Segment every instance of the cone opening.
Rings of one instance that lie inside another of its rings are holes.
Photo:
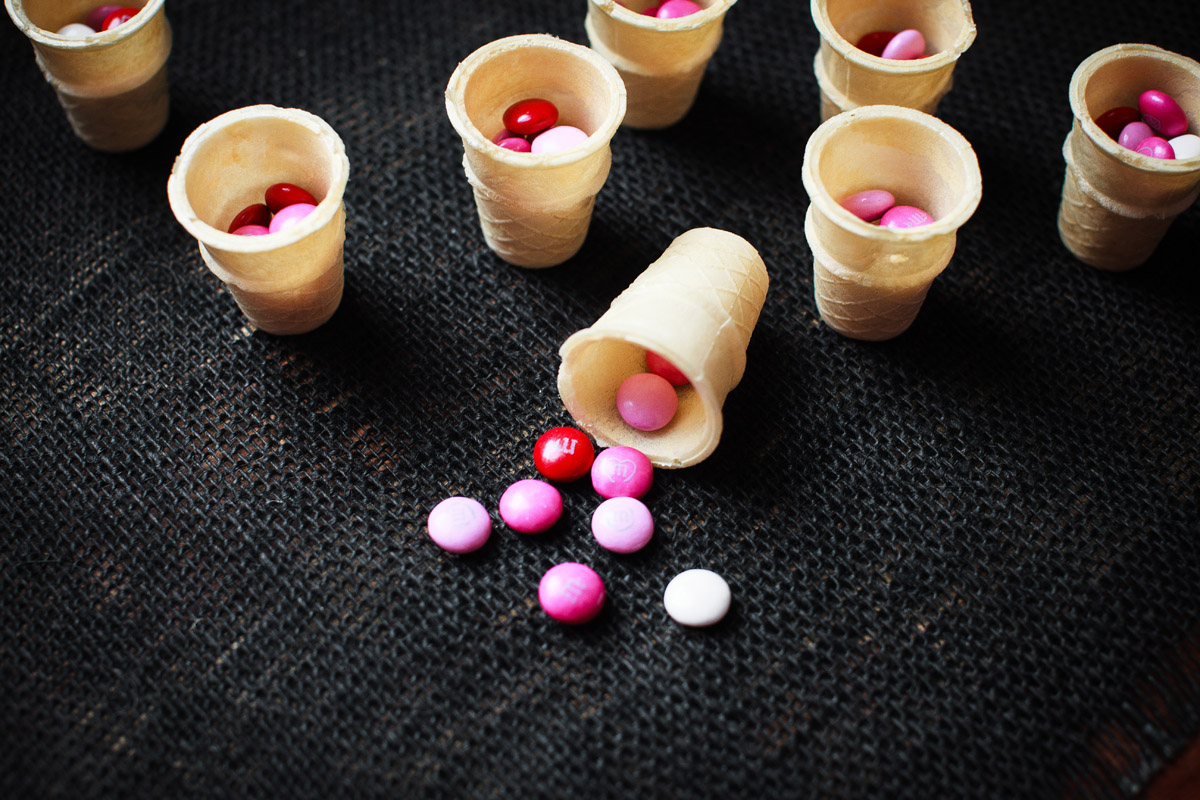
[[[143,9],[139,14],[120,26],[109,31],[79,38],[59,36],[56,32],[67,24],[83,22],[90,11],[100,5],[96,0],[5,0],[11,17],[32,38],[42,44],[61,49],[79,49],[107,44],[130,35],[145,25],[154,14],[163,7],[165,0],[130,0],[122,5]],[[29,27],[22,26],[22,21],[28,22]]]
[[[1144,91],[1156,88],[1172,96],[1187,115],[1190,133],[1200,134],[1200,63],[1151,45],[1125,45],[1111,46],[1094,54],[1080,65],[1072,79],[1071,90],[1072,111],[1092,140],[1107,152],[1136,167],[1156,170],[1195,169],[1196,158],[1178,161],[1153,158],[1124,148],[1101,130],[1093,120],[1113,108],[1123,106],[1137,107],[1138,96]]]
[[[641,13],[646,9],[660,5],[663,0],[594,0],[590,1],[604,13],[632,26],[664,32],[691,30],[709,24],[713,18],[723,16],[737,0],[692,0],[704,10],[687,16],[669,19],[661,19]]]
[[[341,140],[325,122],[303,110],[256,106],[226,113],[197,128],[185,142],[169,182],[171,205],[182,225],[201,241],[217,247],[253,252],[292,243],[323,225],[338,212],[348,175],[348,163]],[[235,215],[246,206],[263,202],[267,187],[280,182],[291,183],[309,191],[318,201],[317,209],[288,231],[257,237],[236,236],[225,231]]]
[[[574,161],[606,146],[625,113],[624,87],[614,69],[592,50],[545,35],[529,35],[502,39],[480,48],[459,65],[451,79],[447,92],[447,108],[456,129],[478,149],[494,150],[497,158],[515,166],[537,166]],[[559,124],[578,127],[590,136],[584,143],[552,155],[535,155],[508,151],[493,144],[492,139],[503,127],[503,113],[515,102],[530,98],[542,98],[554,103],[559,112]]]
[[[812,15],[822,35],[842,54],[862,63],[916,71],[942,66],[946,61],[955,59],[970,46],[975,37],[975,27],[969,2],[965,0],[925,0],[921,2],[905,0],[812,0]],[[883,30],[897,32],[911,28],[919,30],[925,38],[928,58],[901,61],[881,58],[858,49],[855,45],[865,34]]]
[[[888,106],[867,106],[841,114],[822,124],[810,138],[806,148],[803,175],[805,186],[813,202],[841,227],[863,235],[904,240],[922,240],[954,231],[970,217],[980,201],[981,183],[978,164],[970,145],[957,131],[934,117],[914,110]],[[898,205],[912,205],[927,211],[936,221],[928,226],[894,231],[861,220],[840,206],[844,198],[868,189],[886,189],[894,195]]]

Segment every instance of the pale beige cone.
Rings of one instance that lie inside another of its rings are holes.
[[[611,164],[610,140],[620,125],[626,106],[626,93],[618,73],[594,51],[550,36],[537,34],[508,37],[482,46],[457,66],[444,93],[448,117],[464,143],[464,169],[474,192],[482,230],[488,246],[505,261],[522,267],[539,268],[559,265],[577,252],[585,240],[593,212],[594,199],[607,178]],[[590,135],[584,143],[555,154],[518,153],[496,146],[491,139],[503,129],[503,113],[515,101],[540,97],[557,105],[560,124],[578,127]]]
[[[974,212],[981,199],[981,178],[975,152],[963,136],[940,120],[916,110],[892,106],[866,106],[836,116],[819,126],[806,145],[801,177],[811,200],[804,228],[814,259],[814,293],[821,318],[838,333],[861,340],[885,340],[903,333],[913,322],[935,277],[945,268],[955,251],[957,230]],[[926,211],[936,219],[931,225],[896,231],[862,221],[839,205],[843,198],[870,189],[885,189],[895,194],[898,205],[914,205]]]
[[[227,285],[240,308],[254,327],[276,335],[308,332],[329,320],[341,301],[343,286],[343,252],[345,217],[343,197],[350,170],[343,141],[321,118],[303,110],[257,105],[228,112],[198,127],[185,141],[168,180],[168,200],[177,219],[199,242],[200,252],[208,268]],[[277,182],[291,183],[309,191],[319,202],[314,212],[286,231],[260,236],[239,236],[225,231],[235,215],[248,205],[264,202],[264,191]]]
[[[83,21],[89,11],[99,4],[94,0],[4,0],[9,15],[33,45],[39,67],[55,91],[76,134],[88,145],[100,151],[123,152],[145,146],[161,132],[168,118],[169,100],[166,62],[172,46],[171,30],[164,13],[164,0],[129,3],[143,9],[129,21],[109,31],[80,38],[63,37],[54,33],[66,24]]]
[[[717,447],[723,426],[722,406],[727,395],[741,380],[746,364],[746,350],[767,293],[769,277],[756,248],[737,235],[713,228],[696,228],[681,234],[611,305],[593,325],[570,336],[560,348],[559,393],[568,412],[602,446],[626,445],[642,451],[655,466],[666,468],[688,467],[705,459]],[[616,408],[616,391],[626,377],[646,371],[645,354],[648,349],[667,359],[690,379],[690,386],[680,388],[678,412],[668,426],[653,432],[638,431],[624,422]]]
[[[631,128],[660,129],[675,124],[686,114],[693,104],[706,68],[722,37],[724,16],[736,0],[697,0],[703,11],[677,19],[662,19],[641,15],[640,10],[655,4],[653,0],[628,0],[624,6],[614,0],[589,0],[585,26],[590,45],[616,68],[624,82],[628,93],[628,108],[623,124]]]
[[[822,38],[813,67],[820,91],[822,120],[861,106],[883,104],[902,106],[934,114],[941,99],[950,90],[956,62],[975,39],[976,31],[969,0],[811,0],[811,15]],[[909,60],[882,59],[859,50],[855,44],[864,34],[881,30],[898,31],[910,28],[918,29],[926,39],[929,58]]]
[[[1095,124],[1094,118],[1117,106],[1135,106],[1141,92],[1156,88],[1172,96],[1186,112],[1193,134],[1200,125],[1200,63],[1149,44],[1118,44],[1095,53],[1081,63],[1072,77],[1069,92],[1074,122],[1063,148],[1066,169],[1058,220],[1061,239],[1077,258],[1094,267],[1115,271],[1133,268],[1148,260],[1176,216],[1194,203],[1200,191],[1200,156],[1184,160],[1163,160],[1140,154],[1118,144]]]

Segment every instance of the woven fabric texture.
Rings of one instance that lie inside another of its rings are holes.
[[[132,155],[98,154],[78,141],[16,26],[0,24],[0,246],[0,796],[12,798],[311,797],[1135,797],[1200,730],[1200,255],[1200,210],[1182,213],[1149,264],[1125,274],[1102,273],[1073,259],[1056,234],[1071,72],[1089,53],[1118,42],[1147,42],[1200,58],[1200,19],[1189,2],[975,3],[979,38],[961,60],[938,115],[972,141],[982,167],[983,200],[910,331],[885,344],[852,342],[823,325],[815,308],[800,175],[804,142],[820,122],[812,62],[819,40],[806,2],[739,1],[689,116],[664,132],[619,131],[584,249],[563,266],[531,272],[503,263],[486,248],[442,94],[456,64],[481,45],[509,34],[546,32],[584,44],[585,0],[287,3],[169,0],[171,119],[160,138]],[[650,547],[627,557],[600,550],[587,525],[598,498],[585,482],[564,486],[565,518],[550,534],[522,537],[501,525],[494,507],[509,482],[535,476],[531,448],[542,430],[571,422],[556,392],[559,344],[587,325],[681,232],[704,225],[736,232],[759,249],[772,279],[741,383],[726,400],[724,437],[712,457],[690,470],[660,471],[646,500],[658,524]],[[338,313],[315,333],[285,338],[252,331],[167,205],[166,178],[187,134],[219,113],[260,102],[306,109],[325,119],[347,143],[346,293]],[[595,622],[573,629],[545,617],[535,595],[542,572],[569,559],[591,564],[606,580],[609,603]],[[681,629],[664,614],[661,594],[672,576],[693,566],[714,569],[733,587],[731,615],[712,630]],[[476,497],[493,511],[496,531],[482,552],[459,558],[435,548],[424,530],[429,509],[452,493]]]

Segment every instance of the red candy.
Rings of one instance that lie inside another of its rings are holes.
[[[264,204],[259,203],[248,206],[240,211],[233,219],[227,230],[235,233],[239,228],[249,225],[265,226],[269,225],[271,218],[271,210]]]
[[[663,378],[676,387],[687,385],[690,381],[682,372],[666,359],[656,353],[648,350],[646,354],[646,366],[648,371]]]
[[[589,438],[582,432],[574,428],[565,426],[550,429],[537,440],[533,451],[535,467],[541,475],[552,481],[565,482],[574,481],[588,474],[591,469],[595,456],[594,448]]]
[[[537,98],[519,101],[510,106],[503,115],[503,122],[506,129],[518,135],[531,135],[539,133],[551,127],[557,122],[559,113],[554,104],[546,100]]]
[[[291,205],[302,203],[317,205],[318,201],[306,190],[289,183],[279,183],[269,187],[265,193],[266,204],[272,213],[278,213],[281,209]]]
[[[855,47],[874,56],[881,57],[884,49],[891,40],[896,34],[890,31],[876,31],[865,34],[856,43]]]
[[[126,22],[138,13],[142,9],[133,7],[122,7],[108,15],[104,20],[101,26],[101,31],[107,31]]]
[[[1095,122],[1110,138],[1117,140],[1124,127],[1133,122],[1141,121],[1142,117],[1141,113],[1138,109],[1130,107],[1115,107],[1095,118]]]

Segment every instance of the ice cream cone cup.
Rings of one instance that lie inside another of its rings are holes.
[[[295,334],[310,331],[327,321],[338,308],[343,291],[344,193],[350,169],[342,140],[325,121],[306,111],[259,105],[230,111],[200,126],[185,141],[168,180],[168,199],[177,219],[197,240],[204,263],[225,283],[252,326],[273,334]],[[246,206],[263,202],[266,188],[282,181],[308,190],[319,201],[316,209],[290,229],[262,236],[244,236],[226,232],[234,216]]]
[[[611,305],[593,325],[570,336],[560,348],[559,392],[569,414],[603,446],[627,445],[643,452],[655,466],[666,468],[688,467],[706,459],[717,446],[723,426],[722,406],[728,393],[740,382],[746,365],[746,350],[766,296],[769,276],[756,249],[738,235],[711,228],[696,228],[681,234]],[[628,376],[646,371],[645,356],[648,349],[668,360],[688,378],[691,384],[678,390],[679,404],[674,418],[666,427],[648,433],[625,424],[616,407],[616,390]]]
[[[82,21],[97,4],[94,0],[4,0],[9,15],[33,45],[38,66],[55,91],[73,129],[86,144],[100,151],[123,152],[139,148],[153,140],[167,124],[169,101],[166,64],[172,42],[171,30],[164,11],[164,0],[130,3],[143,10],[119,27],[80,38],[62,37],[55,32],[69,23]]]
[[[474,192],[482,230],[488,246],[505,261],[523,267],[538,268],[559,265],[580,250],[590,225],[595,197],[605,182],[611,165],[610,141],[625,114],[625,89],[617,72],[593,50],[546,35],[520,35],[494,41],[475,51],[455,68],[446,90],[446,111],[464,146],[464,170]],[[554,154],[517,153],[500,147],[491,141],[503,128],[503,112],[516,101],[532,98],[548,99],[559,109],[559,124],[576,126],[590,135],[585,142]]]
[[[813,253],[815,299],[822,319],[837,332],[856,339],[885,340],[901,334],[912,324],[935,277],[945,268],[955,251],[957,230],[972,215],[981,199],[981,176],[972,146],[954,129],[926,113],[894,106],[867,106],[838,115],[819,126],[807,143],[801,175],[811,201],[805,220],[805,234]],[[845,197],[870,189],[886,189],[895,195],[898,204],[924,208],[936,221],[925,226],[898,230],[884,228],[861,220],[839,205]]]
[[[958,59],[974,41],[976,32],[969,0],[811,0],[811,14],[822,39],[813,65],[820,93],[822,120],[861,106],[883,104],[902,106],[934,114],[941,99],[951,88],[954,68]],[[896,32],[911,28],[919,30],[926,39],[928,57],[910,60],[883,59],[858,49],[855,44],[866,33],[883,30]]]
[[[1178,160],[1156,159],[1121,146],[1098,127],[1094,119],[1116,106],[1135,106],[1141,92],[1156,88],[1172,96],[1186,112],[1193,133],[1200,131],[1200,63],[1149,44],[1118,44],[1095,53],[1082,62],[1071,79],[1069,93],[1074,122],[1062,149],[1066,165],[1058,222],[1061,240],[1078,259],[1097,268],[1114,271],[1126,270],[1147,262],[1177,215],[1194,203],[1200,193],[1200,157]]]
[[[724,15],[737,0],[695,0],[704,9],[694,14],[674,19],[661,19],[641,14],[642,9],[655,5],[654,0],[626,0],[625,6],[613,0],[589,0],[585,26],[590,45],[616,68],[628,91],[628,108],[623,124],[631,128],[660,129],[675,124],[686,114],[693,104],[706,68],[722,37]]]

